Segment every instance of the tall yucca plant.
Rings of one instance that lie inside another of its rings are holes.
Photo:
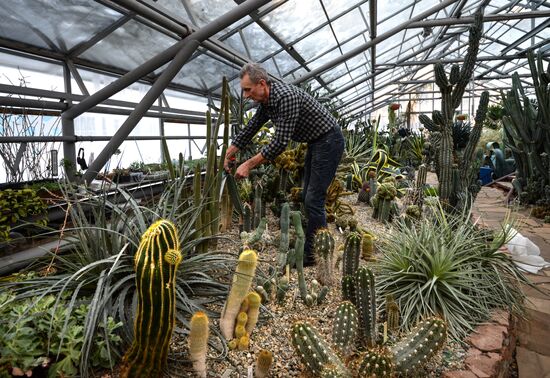
[[[505,226],[492,240],[488,240],[488,232],[477,228],[470,220],[470,214],[466,212],[455,215],[447,215],[439,205],[433,212],[412,226],[408,226],[403,222],[396,223],[389,235],[380,242],[383,255],[378,264],[379,289],[382,296],[390,294],[395,297],[401,311],[403,327],[409,328],[426,316],[437,315],[447,320],[451,336],[460,341],[478,324],[488,318],[491,309],[500,308],[508,309],[516,314],[522,314],[524,297],[519,285],[530,283],[508,255],[499,249],[503,245],[512,237],[511,227]]]
[[[122,190],[117,191],[124,202],[123,206],[89,193],[74,201],[67,197],[69,205],[67,211],[73,226],[63,231],[71,235],[67,247],[71,252],[58,255],[52,254],[47,261],[37,263],[39,269],[41,264],[54,265],[57,273],[20,282],[0,282],[0,290],[11,289],[16,296],[4,306],[24,298],[34,297],[38,301],[49,293],[57,296],[56,307],[62,298],[69,297],[69,302],[66,321],[80,303],[87,303],[91,306],[85,322],[85,337],[81,354],[80,372],[82,376],[86,376],[99,324],[106,321],[109,316],[124,323],[120,333],[128,343],[132,338],[133,310],[135,306],[135,274],[133,270],[133,256],[139,244],[141,235],[156,219],[164,218],[178,224],[179,237],[185,257],[179,268],[176,286],[177,320],[186,324],[193,311],[202,310],[210,314],[203,305],[225,298],[226,286],[220,283],[219,275],[230,270],[229,266],[235,261],[232,257],[211,252],[189,255],[195,245],[202,241],[193,239],[195,222],[206,203],[194,204],[187,195],[187,186],[185,180],[181,178],[170,182],[160,198],[149,207],[140,206],[129,194]],[[60,352],[52,349],[53,355]],[[63,332],[68,328],[66,322]],[[91,212],[85,212],[86,206]],[[183,331],[176,328],[176,333]],[[120,356],[120,351],[114,351]]]

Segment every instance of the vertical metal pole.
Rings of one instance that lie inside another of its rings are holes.
[[[188,151],[189,160],[192,160],[192,152],[191,154],[192,148],[191,138],[188,139],[188,143],[189,153]],[[191,126],[189,122],[187,125],[187,127],[188,135],[186,136],[190,137],[191,135]]]
[[[159,117],[159,133],[161,137],[165,137],[164,119],[161,117]],[[164,160],[164,151],[162,139],[161,139],[159,144],[160,152],[161,160],[160,158],[161,164]],[[162,100],[159,96],[158,103],[160,108],[161,107],[160,113],[162,114]]]
[[[76,169],[76,150],[74,141],[63,141],[63,159],[66,163],[65,166],[65,173],[69,181],[74,181]],[[70,119],[62,118],[62,135],[73,137],[75,136],[74,127],[74,119]],[[64,82],[65,92],[70,94],[72,93],[71,86],[71,79],[69,67],[65,61],[63,67]],[[72,106],[72,100],[67,99],[69,106]]]

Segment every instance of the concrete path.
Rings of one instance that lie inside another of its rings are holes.
[[[529,279],[534,283],[538,290],[525,286],[524,291],[527,297],[527,319],[520,320],[518,326],[518,346],[516,350],[519,378],[550,378],[550,268],[545,268],[536,275],[528,274]],[[476,200],[473,211],[474,216],[478,216],[483,224],[493,229],[499,229],[508,211],[513,208],[505,204],[505,192],[499,189],[487,187],[483,187]],[[520,233],[535,243],[541,249],[541,256],[550,263],[550,224],[545,224],[541,220],[530,217],[529,211],[524,208],[514,213],[518,215],[518,228]]]

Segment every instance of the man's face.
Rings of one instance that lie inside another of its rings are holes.
[[[269,92],[269,88],[265,80],[261,80],[257,83],[253,83],[250,79],[248,74],[245,74],[241,80],[240,84],[245,98],[249,98],[256,102],[263,103],[267,103],[268,99]]]

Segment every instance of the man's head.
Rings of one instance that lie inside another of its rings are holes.
[[[240,82],[244,97],[246,98],[250,98],[254,101],[262,103],[267,103],[269,97],[270,81],[266,70],[256,63],[249,63],[244,65],[240,72]]]

